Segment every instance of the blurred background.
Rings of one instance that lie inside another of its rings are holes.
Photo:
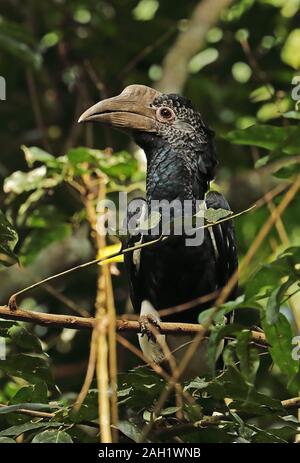
[[[84,207],[72,182],[81,172],[77,170],[79,162],[87,159],[80,146],[101,150],[105,162],[101,164],[108,177],[107,188],[112,195],[122,187],[134,194],[144,187],[145,161],[142,154],[125,135],[94,125],[83,127],[77,124],[78,117],[87,107],[103,98],[117,94],[126,86],[134,83],[145,84],[166,92],[179,92],[190,98],[216,133],[216,141],[219,163],[218,174],[213,186],[225,194],[234,212],[238,212],[259,201],[257,210],[236,220],[239,252],[241,259],[271,212],[260,198],[268,191],[276,189],[275,205],[292,180],[285,170],[286,160],[276,156],[271,162],[266,162],[266,149],[230,143],[228,133],[258,124],[284,127],[297,122],[296,103],[291,97],[293,79],[300,65],[299,0],[188,0],[181,2],[150,0],[51,0],[44,2],[33,0],[2,0],[0,8],[0,74],[6,80],[6,101],[0,101],[0,131],[1,143],[0,166],[0,208],[17,228],[19,239],[15,251],[20,257],[21,264],[2,270],[0,276],[0,303],[5,304],[11,293],[39,279],[95,257],[95,247]],[[79,390],[86,369],[89,346],[89,333],[35,326],[34,331],[42,340],[45,351],[50,355],[55,379],[61,390]],[[22,307],[54,313],[69,313],[94,314],[97,269],[92,267],[56,282],[51,288],[40,288],[22,299]],[[272,259],[286,246],[299,244],[299,202],[294,201],[285,213],[281,234],[274,228],[242,277],[242,284],[261,264]],[[122,262],[112,266],[115,302],[119,315],[128,309],[128,293]],[[103,150],[108,149],[120,154],[111,162]],[[280,379],[276,379],[279,395],[286,389]],[[254,325],[257,321],[255,315],[249,314],[248,324]],[[295,154],[288,162],[299,163],[299,159]],[[71,164],[63,168],[66,154]],[[126,367],[119,355],[120,369]],[[40,148],[26,150],[23,146]]]

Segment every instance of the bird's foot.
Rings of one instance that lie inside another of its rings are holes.
[[[153,315],[149,314],[147,315],[142,315],[139,320],[140,328],[141,335],[142,337],[146,335],[149,341],[151,340],[156,343],[156,334],[161,331],[160,330],[160,323]]]

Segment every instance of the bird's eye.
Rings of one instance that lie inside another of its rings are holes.
[[[162,122],[169,122],[175,119],[175,114],[173,110],[167,107],[160,107],[162,108],[158,108],[156,114],[158,120]]]

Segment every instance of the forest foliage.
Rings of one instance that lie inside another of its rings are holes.
[[[235,219],[241,271],[239,297],[200,314],[199,324],[213,317],[209,346],[211,374],[182,384],[180,402],[171,393],[160,407],[159,399],[169,387],[168,380],[142,364],[141,360],[124,347],[118,347],[118,401],[119,419],[116,425],[121,442],[294,442],[299,428],[297,403],[288,400],[300,396],[300,294],[299,164],[300,38],[300,5],[298,0],[238,0],[230,3],[207,33],[205,42],[188,64],[188,78],[183,93],[189,97],[215,131],[219,165],[213,188],[225,194],[234,213],[256,206]],[[0,27],[1,73],[6,79],[6,101],[0,101],[2,147],[0,160],[1,198],[0,227],[0,304],[5,305],[13,293],[43,278],[100,256],[87,206],[96,207],[93,180],[105,183],[106,196],[116,201],[118,191],[126,191],[132,198],[145,190],[145,165],[140,152],[122,135],[97,126],[84,128],[77,124],[78,115],[93,102],[117,93],[130,83],[140,83],[155,86],[164,72],[163,60],[178,34],[189,26],[188,19],[199,2],[194,1],[171,3],[148,0],[17,2],[6,0],[1,5]],[[0,356],[0,442],[98,442],[98,390],[95,378],[79,410],[73,407],[84,380],[90,348],[90,332],[4,320],[0,320],[0,348],[6,346],[6,358]],[[20,307],[44,313],[94,315],[99,266],[93,266],[54,281],[50,289],[42,286],[19,298]],[[128,310],[128,292],[122,261],[111,263],[114,300],[118,318]],[[225,370],[215,370],[214,360],[219,341],[230,337],[223,354]],[[268,346],[251,342],[251,330],[264,330]],[[228,326],[223,323],[224,315],[235,311],[235,321]],[[259,237],[270,218],[275,217],[265,236]],[[117,245],[116,236],[108,239],[107,246]],[[137,347],[135,335],[127,338]]]

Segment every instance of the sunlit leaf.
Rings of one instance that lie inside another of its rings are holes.
[[[18,171],[14,172],[11,176],[6,179],[4,183],[4,189],[5,193],[10,193],[21,194],[21,193],[37,189],[52,188],[59,184],[63,180],[59,175],[55,175],[48,177],[47,172],[46,166],[43,165],[28,172],[24,172]]]
[[[249,98],[253,103],[264,101],[268,100],[272,98],[275,92],[273,86],[269,85],[264,85],[257,88],[250,93]]]
[[[64,444],[69,443],[73,443],[73,441],[71,437],[67,432],[60,430],[47,430],[35,435],[35,436],[31,442],[34,443],[59,443]]]
[[[28,147],[24,145],[21,146],[21,147],[25,155],[26,162],[28,163],[29,167],[33,166],[35,162],[41,162],[47,165],[47,164],[52,162],[55,161],[55,157],[38,147],[32,146],[33,147]]]
[[[211,223],[215,223],[224,218],[229,216],[233,214],[233,212],[232,211],[220,208],[216,209],[212,208],[207,208],[209,209],[204,210],[204,217],[207,222]]]
[[[300,43],[300,29],[294,29],[288,36],[285,43],[281,53],[281,57],[283,61],[284,62],[292,67],[297,70],[300,66],[300,57],[299,53]]]
[[[0,444],[7,443],[15,443],[17,442],[13,439],[8,437],[0,437]]]

